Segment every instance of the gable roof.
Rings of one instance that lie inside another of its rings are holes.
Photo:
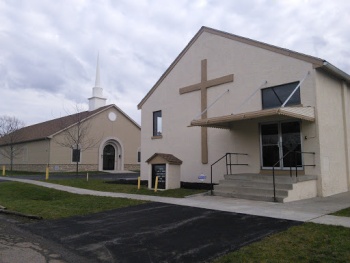
[[[138,128],[140,129],[140,126],[126,114],[118,107],[114,104],[110,104],[99,108],[95,110],[91,111],[86,111],[62,117],[29,126],[23,128],[17,131],[15,138],[19,139],[14,143],[21,143],[34,141],[38,141],[48,139],[66,129],[74,125],[79,121],[88,119],[98,114],[111,108],[115,108],[119,111],[128,119]],[[7,145],[6,135],[5,137],[0,138],[0,145]]]
[[[308,55],[272,45],[261,42],[229,33],[211,28],[203,26],[201,28],[185,47],[159,79],[137,106],[141,110],[142,106],[171,71],[201,35],[205,32],[246,44],[257,47],[277,53],[287,56],[295,58],[312,64],[314,68],[322,68],[326,71],[330,73],[340,79],[350,83],[350,75],[337,68],[325,60],[323,59]]]
[[[160,153],[156,153],[154,154],[147,160],[145,161],[148,163],[153,159],[158,156],[165,160],[167,163],[177,165],[181,165],[182,163],[182,161],[173,155],[172,154]]]

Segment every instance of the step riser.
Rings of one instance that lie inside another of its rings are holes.
[[[272,189],[273,189],[273,183],[271,182],[258,182],[254,181],[238,180],[220,180],[219,183],[219,185],[227,186],[237,188],[247,188],[245,187],[252,188]],[[293,185],[292,184],[288,184],[276,183],[275,185],[276,189],[286,190],[290,190],[293,189]]]
[[[245,194],[238,194],[221,192],[217,191],[213,191],[213,194],[217,196],[222,196],[226,197],[243,199],[250,200],[261,201],[274,202],[274,200],[273,196],[260,196]],[[276,197],[276,201],[279,202],[283,202],[283,201],[285,197],[281,197],[277,195]]]
[[[214,195],[237,198],[253,200],[264,201],[274,201],[273,180],[272,175],[256,174],[236,174],[232,175],[224,175],[225,180],[220,180],[219,185],[214,185]],[[293,185],[297,180],[295,177],[276,175],[275,180],[275,192],[276,198],[278,202],[283,202],[284,198],[288,197],[288,191],[293,189]]]
[[[273,196],[273,190],[264,189],[246,188],[236,188],[221,186],[219,185],[214,187],[214,191],[231,194],[250,194],[260,196]],[[286,197],[288,196],[288,191],[286,190],[276,190],[276,194],[277,196]]]
[[[265,201],[274,201],[273,194],[273,179],[272,174],[250,174],[248,173],[244,174],[224,175],[225,180],[220,180],[219,185],[215,185],[213,193],[216,195],[235,198],[254,200]],[[305,175],[297,177],[294,174],[292,178],[288,175],[275,175],[275,189],[276,198],[278,202],[283,202],[286,197],[288,197],[288,193],[293,190],[293,185],[297,183],[312,180],[317,180],[319,176],[315,175]]]
[[[237,180],[254,181],[269,182],[273,183],[273,179],[272,175],[225,175],[224,178],[229,181],[230,180]],[[296,178],[295,177],[283,176],[275,176],[275,182],[282,183],[294,183],[296,182]]]

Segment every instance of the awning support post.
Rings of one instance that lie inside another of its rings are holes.
[[[290,99],[294,94],[300,87],[301,85],[310,73],[309,71],[308,71],[304,78],[303,78],[292,92],[282,105],[281,107],[285,107],[285,106],[288,102]]]
[[[227,89],[227,90],[213,101],[207,108],[194,118],[194,120],[195,120],[200,117],[206,112],[207,112],[209,108],[210,108],[222,97],[227,93],[229,92],[229,89]]]
[[[243,106],[244,105],[260,90],[261,90],[261,88],[267,84],[267,81],[264,81],[249,97],[245,100],[240,105],[237,109],[236,111],[231,114],[235,114],[235,112],[238,112]]]

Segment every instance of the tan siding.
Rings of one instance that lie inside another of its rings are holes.
[[[255,172],[259,170],[260,164],[259,133],[259,121],[239,123],[237,129],[230,130],[210,129],[208,134],[209,162],[206,166],[201,164],[201,150],[200,127],[188,127],[193,119],[200,114],[201,105],[200,92],[196,91],[180,95],[178,89],[201,82],[201,61],[207,58],[208,74],[208,80],[224,76],[230,74],[234,74],[234,82],[208,88],[208,106],[229,88],[229,93],[225,95],[208,110],[208,117],[212,117],[252,111],[261,110],[261,94],[259,90],[245,106],[237,113],[237,109],[243,101],[253,93],[264,81],[268,81],[266,87],[302,80],[309,70],[310,74],[301,87],[301,99],[303,106],[315,106],[315,72],[311,63],[303,61],[267,50],[208,33],[204,31],[167,75],[142,106],[142,165],[141,172],[143,180],[147,178],[149,172],[145,161],[156,152],[162,152],[172,154],[184,161],[181,167],[181,181],[187,181],[198,182],[198,176],[203,173],[210,179],[210,164],[228,152],[249,152],[250,166],[238,169],[238,171]],[[163,126],[163,139],[152,139],[152,111],[162,110]],[[214,168],[218,170],[215,182],[222,178],[225,169]],[[276,120],[282,118],[275,118],[267,120]]]
[[[117,138],[122,143],[124,151],[123,158],[125,164],[137,164],[137,151],[140,146],[140,129],[120,112],[114,108],[107,110],[95,116],[89,121],[91,126],[90,135],[96,143],[93,148],[88,149],[82,153],[82,157],[81,164],[96,164],[100,161],[102,161],[102,157],[98,153],[100,145],[104,140],[104,138]],[[52,162],[61,163],[71,163],[71,150],[67,148],[63,148],[53,142],[51,149],[52,159],[51,157]],[[108,114],[112,111],[117,114],[117,119],[113,122],[108,119]],[[59,134],[52,141],[59,140],[65,135]]]
[[[123,153],[119,152],[121,156],[118,160],[120,164],[120,169],[123,169],[123,165],[126,167],[132,167],[134,168],[138,166],[137,157],[137,153],[140,147],[140,128],[132,121],[115,107],[111,107],[107,110],[99,113],[88,120],[91,126],[89,137],[93,139],[96,144],[93,147],[82,152],[80,164],[87,169],[94,167],[98,169],[100,163],[102,163],[102,158],[100,149],[102,143],[106,141],[106,138],[114,138],[118,140],[122,146]],[[61,146],[56,142],[63,140],[64,135],[62,132],[57,134],[50,141],[49,139],[40,141],[24,143],[25,151],[14,161],[18,164],[25,165],[45,164],[49,163],[53,167],[57,165],[61,168],[65,167],[70,170],[72,169],[72,150]],[[110,121],[108,115],[111,111],[118,115],[116,121]],[[5,162],[5,160],[1,160],[1,162]]]
[[[344,128],[342,106],[342,91],[341,82],[332,78],[320,71],[317,74],[317,83],[318,89],[317,93],[318,115],[318,127],[320,146],[320,157],[322,181],[321,190],[323,196],[326,196],[346,191],[348,190],[347,183],[344,136]]]

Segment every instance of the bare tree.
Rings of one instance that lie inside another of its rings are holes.
[[[75,108],[76,113],[68,116],[62,119],[62,123],[60,124],[62,128],[62,136],[54,140],[60,146],[72,149],[73,156],[72,161],[76,163],[76,175],[79,171],[79,167],[81,152],[94,147],[99,143],[99,140],[92,137],[90,133],[91,129],[91,124],[90,119],[87,119],[87,112],[85,111],[83,112],[77,104]],[[70,123],[74,123],[68,127],[67,126],[64,120],[69,120]]]
[[[20,130],[24,127],[24,122],[20,120],[13,116],[14,117],[3,115],[5,116],[0,116],[0,153],[6,158],[10,160],[10,169],[12,172],[13,166],[13,162],[16,156],[22,153],[22,148],[19,143],[21,142],[23,135]]]

